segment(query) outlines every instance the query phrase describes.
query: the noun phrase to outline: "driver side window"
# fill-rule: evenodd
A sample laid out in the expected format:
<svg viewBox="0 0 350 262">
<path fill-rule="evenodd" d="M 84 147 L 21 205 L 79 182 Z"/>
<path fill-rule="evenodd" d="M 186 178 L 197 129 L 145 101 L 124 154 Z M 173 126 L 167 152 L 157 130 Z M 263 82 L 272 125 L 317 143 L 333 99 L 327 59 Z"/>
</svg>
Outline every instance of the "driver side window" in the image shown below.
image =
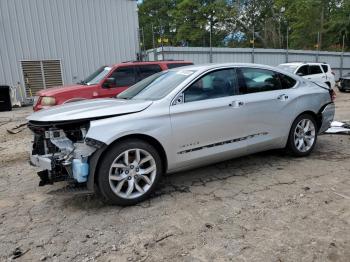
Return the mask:
<svg viewBox="0 0 350 262">
<path fill-rule="evenodd" d="M 210 99 L 231 96 L 235 95 L 236 85 L 236 73 L 234 69 L 224 69 L 212 72 L 211 72 L 202 77 L 195 82 L 184 91 L 184 103 Z"/>
<path fill-rule="evenodd" d="M 133 85 L 137 82 L 135 68 L 133 67 L 120 67 L 115 70 L 110 77 L 115 79 L 115 86 L 118 87 L 128 87 Z"/>
</svg>

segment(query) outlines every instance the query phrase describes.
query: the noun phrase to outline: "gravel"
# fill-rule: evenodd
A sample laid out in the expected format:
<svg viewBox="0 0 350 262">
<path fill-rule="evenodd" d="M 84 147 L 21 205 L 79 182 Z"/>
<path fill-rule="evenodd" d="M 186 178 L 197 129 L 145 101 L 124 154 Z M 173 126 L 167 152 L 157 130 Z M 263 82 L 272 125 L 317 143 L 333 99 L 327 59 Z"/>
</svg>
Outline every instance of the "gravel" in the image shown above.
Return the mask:
<svg viewBox="0 0 350 262">
<path fill-rule="evenodd" d="M 14 252 L 26 252 L 15 260 L 18 261 L 215 261 L 350 261 L 350 136 L 332 135 L 320 136 L 313 154 L 305 158 L 294 158 L 283 154 L 279 151 L 270 151 L 228 161 L 182 173 L 164 176 L 157 191 L 151 199 L 135 206 L 124 208 L 104 205 L 97 196 L 62 194 L 54 193 L 65 185 L 60 182 L 52 186 L 38 187 L 37 169 L 28 165 L 28 151 L 32 137 L 28 129 L 12 136 L 5 131 L 23 122 L 32 109 L 28 107 L 0 113 L 0 261 L 12 259 Z M 340 121 L 350 120 L 350 93 L 339 93 L 336 104 L 337 108 L 336 119 Z"/>
</svg>

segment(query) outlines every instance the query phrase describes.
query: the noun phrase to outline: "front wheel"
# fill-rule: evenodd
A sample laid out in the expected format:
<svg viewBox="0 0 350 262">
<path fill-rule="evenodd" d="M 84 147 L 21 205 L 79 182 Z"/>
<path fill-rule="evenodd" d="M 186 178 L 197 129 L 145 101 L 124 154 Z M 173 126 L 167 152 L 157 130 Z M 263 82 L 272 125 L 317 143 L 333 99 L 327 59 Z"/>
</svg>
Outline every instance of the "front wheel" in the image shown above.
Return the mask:
<svg viewBox="0 0 350 262">
<path fill-rule="evenodd" d="M 98 186 L 103 198 L 109 203 L 123 206 L 132 205 L 145 200 L 153 191 L 158 181 L 162 171 L 162 164 L 160 156 L 153 146 L 141 140 L 135 139 L 131 139 L 117 143 L 104 154 L 98 172 Z"/>
<path fill-rule="evenodd" d="M 311 116 L 307 114 L 303 114 L 296 118 L 292 125 L 289 136 L 287 147 L 288 151 L 292 154 L 296 156 L 304 156 L 309 155 L 312 151 L 316 143 L 317 139 L 317 127 L 315 119 Z"/>
</svg>

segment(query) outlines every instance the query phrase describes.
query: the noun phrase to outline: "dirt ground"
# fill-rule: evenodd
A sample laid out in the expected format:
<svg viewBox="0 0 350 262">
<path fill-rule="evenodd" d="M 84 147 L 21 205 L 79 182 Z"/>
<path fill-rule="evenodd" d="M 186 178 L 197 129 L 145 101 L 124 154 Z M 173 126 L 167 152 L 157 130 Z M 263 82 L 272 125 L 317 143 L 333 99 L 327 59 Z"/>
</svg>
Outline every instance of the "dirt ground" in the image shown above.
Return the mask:
<svg viewBox="0 0 350 262">
<path fill-rule="evenodd" d="M 39 188 L 35 169 L 27 164 L 31 137 L 30 131 L 26 130 L 14 135 L 8 134 L 5 130 L 24 122 L 24 117 L 31 113 L 31 108 L 22 108 L 0 114 L 0 261 L 12 260 L 16 250 L 20 256 L 15 261 L 277 261 L 350 261 L 350 136 L 340 135 L 321 135 L 313 154 L 306 158 L 295 158 L 283 155 L 279 152 L 266 152 L 221 163 L 188 172 L 164 176 L 160 186 L 153 198 L 139 205 L 125 208 L 104 205 L 97 196 L 58 194 L 52 191 L 63 187 L 62 183 Z M 337 109 L 336 120 L 350 120 L 350 93 L 338 94 L 336 103 Z"/>
</svg>

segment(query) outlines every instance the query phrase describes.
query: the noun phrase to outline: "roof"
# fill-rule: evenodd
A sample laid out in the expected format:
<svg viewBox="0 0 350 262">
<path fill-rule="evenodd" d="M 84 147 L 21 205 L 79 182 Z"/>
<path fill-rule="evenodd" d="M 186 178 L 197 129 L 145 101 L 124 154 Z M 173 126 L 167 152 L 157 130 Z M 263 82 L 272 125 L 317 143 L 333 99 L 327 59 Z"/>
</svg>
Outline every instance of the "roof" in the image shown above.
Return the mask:
<svg viewBox="0 0 350 262">
<path fill-rule="evenodd" d="M 291 63 L 287 63 L 279 64 L 283 66 L 283 65 L 294 66 L 309 65 L 324 65 L 328 63 L 318 62 L 292 62 Z"/>
<path fill-rule="evenodd" d="M 266 65 L 249 63 L 213 63 L 211 64 L 189 65 L 189 66 L 171 69 L 171 70 L 175 71 L 184 70 L 185 67 L 187 71 L 188 70 L 203 71 L 213 69 L 225 67 L 251 67 L 274 70 L 279 70 L 275 67 L 274 67 Z"/>
<path fill-rule="evenodd" d="M 170 63 L 175 64 L 182 64 L 184 63 L 193 64 L 193 62 L 181 60 L 162 60 L 158 61 L 127 61 L 119 63 L 113 64 L 112 66 L 129 65 L 147 65 L 162 64 L 166 64 Z"/>
</svg>

